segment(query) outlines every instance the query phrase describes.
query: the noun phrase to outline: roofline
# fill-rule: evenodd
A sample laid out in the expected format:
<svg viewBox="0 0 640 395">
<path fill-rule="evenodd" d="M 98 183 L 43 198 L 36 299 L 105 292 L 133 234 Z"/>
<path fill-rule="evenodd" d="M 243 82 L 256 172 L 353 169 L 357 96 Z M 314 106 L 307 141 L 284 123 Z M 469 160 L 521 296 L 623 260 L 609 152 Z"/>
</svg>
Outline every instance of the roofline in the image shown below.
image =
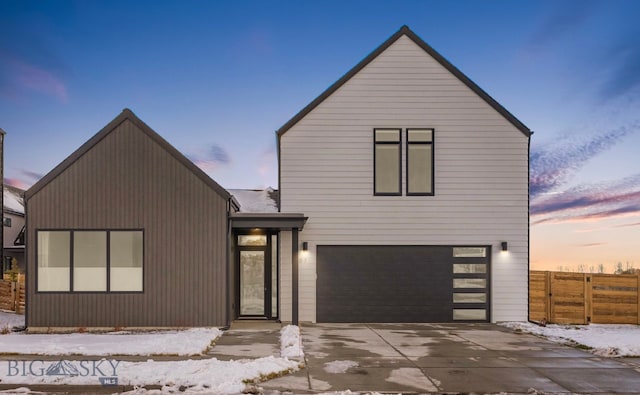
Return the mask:
<svg viewBox="0 0 640 395">
<path fill-rule="evenodd" d="M 295 229 L 302 230 L 308 219 L 304 214 L 298 213 L 287 213 L 276 212 L 272 213 L 233 213 L 229 216 L 231 223 L 233 229 L 273 228 L 282 230 L 291 229 Z"/>
<path fill-rule="evenodd" d="M 442 65 L 504 117 L 526 136 L 530 137 L 532 133 L 530 129 L 519 120 L 445 58 L 414 33 L 408 26 L 404 25 L 400 29 L 333 84 L 280 128 L 276 131 L 278 139 L 303 118 L 366 66 L 401 37 L 405 35 L 435 59 Z"/>
<path fill-rule="evenodd" d="M 24 196 L 25 200 L 29 199 L 61 174 L 107 136 L 121 124 L 128 119 L 150 138 L 159 145 L 211 188 L 226 199 L 230 198 L 232 195 L 216 182 L 190 160 L 169 143 L 139 118 L 129 109 L 125 107 L 119 115 L 48 173 L 26 191 Z"/>
</svg>

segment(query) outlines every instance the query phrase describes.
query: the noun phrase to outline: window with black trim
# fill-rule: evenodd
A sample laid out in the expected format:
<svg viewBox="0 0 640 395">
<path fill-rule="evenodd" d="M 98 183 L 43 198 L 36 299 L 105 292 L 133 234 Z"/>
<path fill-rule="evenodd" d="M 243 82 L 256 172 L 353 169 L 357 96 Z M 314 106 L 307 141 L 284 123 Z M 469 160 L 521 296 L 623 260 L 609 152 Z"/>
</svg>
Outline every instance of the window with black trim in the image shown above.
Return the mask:
<svg viewBox="0 0 640 395">
<path fill-rule="evenodd" d="M 424 129 L 407 129 L 406 150 L 406 192 L 407 196 L 414 195 L 434 195 L 434 153 L 433 151 L 434 129 Z"/>
<path fill-rule="evenodd" d="M 401 129 L 381 129 L 374 129 L 374 195 L 401 195 Z"/>
<path fill-rule="evenodd" d="M 139 230 L 43 230 L 37 232 L 37 292 L 143 292 L 143 232 Z"/>
</svg>

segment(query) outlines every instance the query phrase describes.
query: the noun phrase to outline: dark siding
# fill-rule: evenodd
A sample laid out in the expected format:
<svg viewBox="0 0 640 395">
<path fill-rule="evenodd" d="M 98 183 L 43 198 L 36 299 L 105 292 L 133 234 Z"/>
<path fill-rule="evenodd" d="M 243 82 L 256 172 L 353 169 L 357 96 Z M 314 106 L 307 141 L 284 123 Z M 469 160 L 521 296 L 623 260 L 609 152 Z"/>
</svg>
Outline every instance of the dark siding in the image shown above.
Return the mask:
<svg viewBox="0 0 640 395">
<path fill-rule="evenodd" d="M 28 259 L 29 271 L 28 281 L 29 303 L 27 312 L 29 326 L 187 326 L 226 325 L 226 248 L 227 226 L 226 198 L 214 190 L 129 120 L 125 120 L 103 139 L 29 199 Z M 119 294 L 36 293 L 36 229 L 53 229 L 144 229 L 144 292 Z"/>
</svg>

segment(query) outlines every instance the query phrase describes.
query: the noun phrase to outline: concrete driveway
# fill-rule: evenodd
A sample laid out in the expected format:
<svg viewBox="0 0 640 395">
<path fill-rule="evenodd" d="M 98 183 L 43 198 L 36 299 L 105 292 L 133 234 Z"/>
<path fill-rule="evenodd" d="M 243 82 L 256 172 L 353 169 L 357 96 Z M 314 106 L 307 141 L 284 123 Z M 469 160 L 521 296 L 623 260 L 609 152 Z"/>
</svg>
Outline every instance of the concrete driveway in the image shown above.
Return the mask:
<svg viewBox="0 0 640 395">
<path fill-rule="evenodd" d="M 526 393 L 531 389 L 547 392 L 612 393 L 640 393 L 640 368 L 631 361 L 601 358 L 587 352 L 560 345 L 526 334 L 517 334 L 496 325 L 488 324 L 306 324 L 301 327 L 307 368 L 295 374 L 269 381 L 261 385 L 264 389 L 296 392 L 335 391 L 341 390 L 391 392 L 505 392 Z"/>
</svg>

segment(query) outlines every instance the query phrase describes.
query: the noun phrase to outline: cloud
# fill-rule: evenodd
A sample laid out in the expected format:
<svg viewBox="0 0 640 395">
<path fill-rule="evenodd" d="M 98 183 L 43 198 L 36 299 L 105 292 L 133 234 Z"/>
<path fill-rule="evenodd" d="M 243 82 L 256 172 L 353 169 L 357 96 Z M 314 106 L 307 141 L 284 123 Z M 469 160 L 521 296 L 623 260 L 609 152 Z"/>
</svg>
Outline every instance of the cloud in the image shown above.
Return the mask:
<svg viewBox="0 0 640 395">
<path fill-rule="evenodd" d="M 29 189 L 30 185 L 19 179 L 15 178 L 5 178 L 4 180 L 4 184 L 8 185 L 24 190 Z"/>
<path fill-rule="evenodd" d="M 605 245 L 608 243 L 585 243 L 587 244 L 582 244 L 576 245 L 579 247 L 593 247 Z"/>
<path fill-rule="evenodd" d="M 584 221 L 608 218 L 632 214 L 640 216 L 640 174 L 612 182 L 583 185 L 563 192 L 550 195 L 544 198 L 532 201 L 530 209 L 533 225 L 552 222 Z"/>
<path fill-rule="evenodd" d="M 7 54 L 0 52 L 0 84 L 0 94 L 6 97 L 15 98 L 21 96 L 24 91 L 36 92 L 54 97 L 59 101 L 64 103 L 68 101 L 67 87 L 61 79 L 52 72 L 28 63 L 22 60 L 7 56 Z"/>
<path fill-rule="evenodd" d="M 188 158 L 194 162 L 200 168 L 205 171 L 212 171 L 216 169 L 222 165 L 227 165 L 231 163 L 231 158 L 228 152 L 222 147 L 216 144 L 211 144 L 203 153 L 199 154 L 189 155 Z"/>
<path fill-rule="evenodd" d="M 559 5 L 538 27 L 533 33 L 530 38 L 527 46 L 529 51 L 536 52 L 545 47 L 557 43 L 559 39 L 568 36 L 585 22 L 594 12 L 594 1 L 581 1 L 577 7 L 575 3 L 567 3 L 555 2 L 554 5 Z"/>
<path fill-rule="evenodd" d="M 626 227 L 633 227 L 640 226 L 640 222 L 638 222 L 634 223 L 625 224 L 619 225 L 615 227 L 621 228 Z"/>
<path fill-rule="evenodd" d="M 31 180 L 31 181 L 36 182 L 44 176 L 44 175 L 39 173 L 30 171 L 25 169 L 20 169 L 19 171 L 21 175 L 25 176 L 26 177 Z"/>
<path fill-rule="evenodd" d="M 612 147 L 626 136 L 640 129 L 640 122 L 636 122 L 629 125 L 622 126 L 607 132 L 599 134 L 582 141 L 576 141 L 576 136 L 568 136 L 555 142 L 552 147 L 532 148 L 530 160 L 530 192 L 533 199 L 543 194 L 554 190 L 563 185 L 581 168 L 592 158 L 602 152 Z"/>
<path fill-rule="evenodd" d="M 611 66 L 600 91 L 601 99 L 606 100 L 618 97 L 632 90 L 640 84 L 640 47 L 637 42 L 636 38 L 640 35 L 640 31 L 635 33 L 632 40 L 624 39 L 626 40 L 611 48 L 606 57 L 606 64 Z"/>
</svg>

